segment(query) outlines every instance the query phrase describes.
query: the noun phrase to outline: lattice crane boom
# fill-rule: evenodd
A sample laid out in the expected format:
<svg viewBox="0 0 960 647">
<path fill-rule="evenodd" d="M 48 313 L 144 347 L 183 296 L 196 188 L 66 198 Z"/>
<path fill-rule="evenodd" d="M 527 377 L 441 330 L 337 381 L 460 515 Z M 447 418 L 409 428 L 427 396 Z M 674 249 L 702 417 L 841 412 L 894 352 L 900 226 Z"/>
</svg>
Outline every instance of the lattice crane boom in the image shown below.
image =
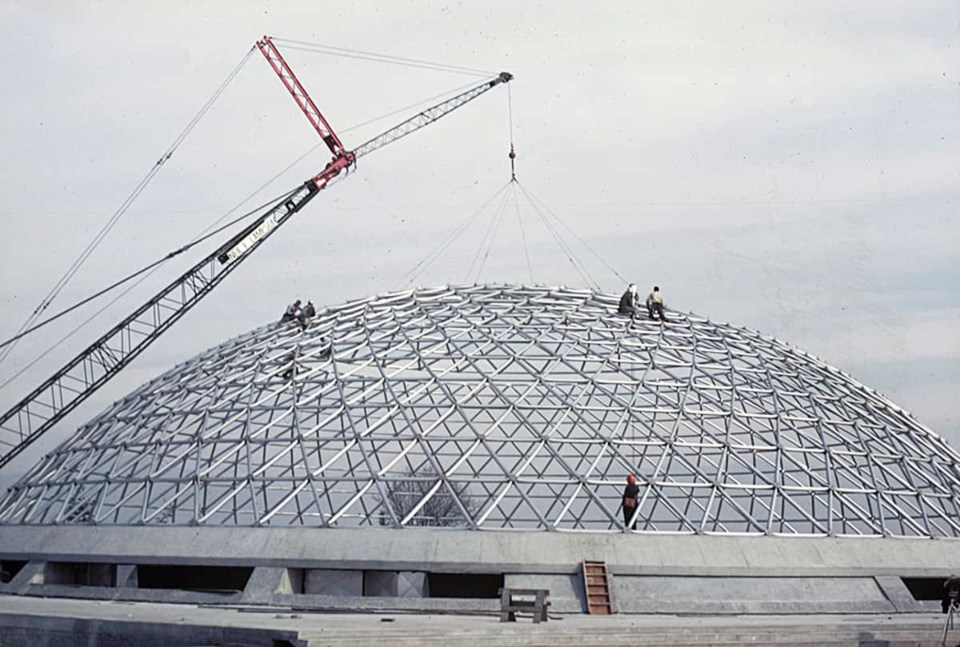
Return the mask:
<svg viewBox="0 0 960 647">
<path fill-rule="evenodd" d="M 501 72 L 498 76 L 482 84 L 424 110 L 394 127 L 380 134 L 357 147 L 352 152 L 353 156 L 357 159 L 422 128 L 433 123 L 442 117 L 500 84 L 513 80 L 513 75 L 507 72 Z"/>
<path fill-rule="evenodd" d="M 268 37 L 256 43 L 334 156 L 322 171 L 292 191 L 278 204 L 271 207 L 243 230 L 193 266 L 113 327 L 36 388 L 0 417 L 0 469 L 9 462 L 118 373 L 210 292 L 286 222 L 342 172 L 353 164 L 356 159 L 429 124 L 512 77 L 506 73 L 424 111 L 351 151 L 347 151 Z"/>
</svg>

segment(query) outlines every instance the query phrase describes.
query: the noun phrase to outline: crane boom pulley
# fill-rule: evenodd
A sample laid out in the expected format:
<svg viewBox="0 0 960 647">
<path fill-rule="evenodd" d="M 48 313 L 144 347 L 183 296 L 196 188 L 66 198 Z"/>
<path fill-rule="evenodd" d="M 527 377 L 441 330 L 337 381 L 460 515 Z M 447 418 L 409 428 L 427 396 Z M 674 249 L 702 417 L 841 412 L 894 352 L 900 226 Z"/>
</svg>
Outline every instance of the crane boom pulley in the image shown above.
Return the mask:
<svg viewBox="0 0 960 647">
<path fill-rule="evenodd" d="M 268 36 L 256 44 L 335 157 L 320 172 L 293 190 L 244 229 L 181 275 L 122 320 L 27 395 L 0 417 L 0 468 L 7 464 L 118 373 L 209 293 L 285 223 L 305 206 L 340 173 L 354 164 L 356 159 L 426 126 L 513 77 L 507 72 L 429 108 L 350 151 L 346 150 Z"/>
</svg>

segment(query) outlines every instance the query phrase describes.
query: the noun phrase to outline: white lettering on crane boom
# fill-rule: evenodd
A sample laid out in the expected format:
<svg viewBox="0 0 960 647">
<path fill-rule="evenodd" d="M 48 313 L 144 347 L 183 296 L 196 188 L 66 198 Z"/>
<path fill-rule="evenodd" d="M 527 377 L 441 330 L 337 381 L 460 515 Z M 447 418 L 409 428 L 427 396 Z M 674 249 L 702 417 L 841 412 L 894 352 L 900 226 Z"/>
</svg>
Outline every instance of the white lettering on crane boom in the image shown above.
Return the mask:
<svg viewBox="0 0 960 647">
<path fill-rule="evenodd" d="M 233 261 L 240 256 L 277 226 L 277 220 L 272 213 L 255 229 L 236 245 L 226 254 L 229 261 Z"/>
</svg>

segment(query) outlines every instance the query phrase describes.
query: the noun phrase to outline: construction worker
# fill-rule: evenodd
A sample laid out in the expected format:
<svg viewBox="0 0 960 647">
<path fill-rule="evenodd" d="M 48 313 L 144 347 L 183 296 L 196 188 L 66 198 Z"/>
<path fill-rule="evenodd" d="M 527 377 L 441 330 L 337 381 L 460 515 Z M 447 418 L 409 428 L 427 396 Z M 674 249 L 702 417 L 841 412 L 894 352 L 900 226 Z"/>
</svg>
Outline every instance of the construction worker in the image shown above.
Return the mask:
<svg viewBox="0 0 960 647">
<path fill-rule="evenodd" d="M 316 313 L 315 308 L 311 301 L 308 301 L 307 305 L 297 313 L 297 319 L 302 330 L 305 330 L 308 322 Z"/>
<path fill-rule="evenodd" d="M 301 302 L 298 298 L 297 300 L 287 307 L 281 319 L 281 322 L 286 322 L 298 319 L 300 315 L 301 310 L 300 306 Z"/>
<path fill-rule="evenodd" d="M 956 610 L 960 605 L 960 576 L 952 574 L 943 582 L 943 594 L 941 602 L 942 613 L 947 614 L 952 607 Z"/>
<path fill-rule="evenodd" d="M 654 286 L 653 291 L 648 296 L 646 300 L 646 305 L 649 317 L 654 320 L 654 313 L 657 314 L 661 322 L 666 322 L 667 320 L 664 314 L 664 302 L 658 286 Z"/>
<path fill-rule="evenodd" d="M 636 317 L 639 316 L 640 312 L 638 305 L 638 299 L 637 288 L 635 284 L 631 283 L 621 297 L 618 308 L 618 312 L 621 314 L 628 314 L 632 317 Z"/>
<path fill-rule="evenodd" d="M 636 520 L 634 519 L 632 525 L 630 523 L 633 518 L 636 511 L 638 499 L 639 489 L 636 483 L 636 477 L 631 474 L 626 477 L 627 482 L 622 497 L 622 505 L 624 521 L 624 526 L 636 531 Z"/>
</svg>

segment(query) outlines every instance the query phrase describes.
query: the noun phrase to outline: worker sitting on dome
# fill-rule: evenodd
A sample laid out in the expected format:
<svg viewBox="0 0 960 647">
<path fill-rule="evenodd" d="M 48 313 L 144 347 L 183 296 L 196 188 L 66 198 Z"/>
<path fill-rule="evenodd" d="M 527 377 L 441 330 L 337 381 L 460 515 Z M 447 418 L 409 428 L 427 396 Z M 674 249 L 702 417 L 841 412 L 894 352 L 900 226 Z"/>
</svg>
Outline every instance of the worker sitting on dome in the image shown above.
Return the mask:
<svg viewBox="0 0 960 647">
<path fill-rule="evenodd" d="M 301 301 L 298 299 L 288 306 L 281 319 L 281 323 L 298 319 L 301 313 L 301 309 L 300 307 Z"/>
<path fill-rule="evenodd" d="M 634 514 L 636 510 L 639 491 L 635 476 L 631 474 L 627 476 L 627 482 L 622 497 L 622 505 L 624 521 L 624 526 L 636 531 L 636 521 Z M 630 523 L 633 518 L 632 526 Z"/>
<path fill-rule="evenodd" d="M 636 317 L 640 315 L 640 310 L 637 304 L 638 300 L 637 288 L 635 284 L 631 283 L 623 294 L 620 300 L 618 310 L 619 314 L 628 314 L 632 317 Z"/>
<path fill-rule="evenodd" d="M 296 316 L 302 330 L 305 330 L 309 320 L 316 315 L 316 311 L 315 307 L 312 303 L 312 301 L 309 301 L 304 308 L 298 312 Z"/>
<path fill-rule="evenodd" d="M 648 296 L 646 300 L 646 305 L 649 317 L 654 320 L 654 314 L 656 313 L 661 322 L 666 322 L 667 320 L 664 314 L 664 302 L 658 286 L 654 286 L 653 290 Z"/>
</svg>

